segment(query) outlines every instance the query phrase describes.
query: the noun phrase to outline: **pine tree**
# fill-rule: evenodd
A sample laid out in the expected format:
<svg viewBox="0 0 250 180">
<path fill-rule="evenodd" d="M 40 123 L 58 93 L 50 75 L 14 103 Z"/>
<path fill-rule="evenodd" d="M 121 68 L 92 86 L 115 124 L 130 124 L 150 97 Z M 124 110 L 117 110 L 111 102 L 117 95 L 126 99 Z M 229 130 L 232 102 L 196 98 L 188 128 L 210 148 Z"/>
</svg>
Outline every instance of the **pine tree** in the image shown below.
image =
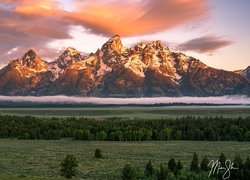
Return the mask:
<svg viewBox="0 0 250 180">
<path fill-rule="evenodd" d="M 250 170 L 250 160 L 249 156 L 248 156 L 244 164 L 244 167 L 249 170 Z"/>
<path fill-rule="evenodd" d="M 243 161 L 240 155 L 236 155 L 234 159 L 234 166 L 238 168 L 242 168 L 243 166 Z"/>
<path fill-rule="evenodd" d="M 206 155 L 202 160 L 200 167 L 201 170 L 204 171 L 208 171 L 209 170 L 208 163 L 209 165 L 209 161 Z"/>
<path fill-rule="evenodd" d="M 176 170 L 177 168 L 177 173 L 181 171 L 183 168 L 182 163 L 181 165 L 180 159 L 177 164 Z"/>
<path fill-rule="evenodd" d="M 224 166 L 225 166 L 226 157 L 224 153 L 221 153 L 219 157 L 219 161 L 223 167 Z"/>
<path fill-rule="evenodd" d="M 146 169 L 145 167 L 146 171 L 146 175 L 148 176 L 152 176 L 154 171 L 153 166 L 151 161 L 149 161 L 146 165 Z"/>
<path fill-rule="evenodd" d="M 176 172 L 176 163 L 174 158 L 171 158 L 168 163 L 168 167 L 171 172 Z"/>
<path fill-rule="evenodd" d="M 190 167 L 190 171 L 194 171 L 198 172 L 199 170 L 199 162 L 197 153 L 195 152 L 193 156 L 193 159 L 192 159 Z"/>
<path fill-rule="evenodd" d="M 160 167 L 160 171 L 158 173 L 157 179 L 160 180 L 166 180 L 167 176 L 165 169 L 161 163 Z"/>
<path fill-rule="evenodd" d="M 244 178 L 246 179 L 250 177 L 250 160 L 249 156 L 248 156 L 244 164 L 243 173 L 244 171 Z"/>
<path fill-rule="evenodd" d="M 243 170 L 244 164 L 242 159 L 240 155 L 236 155 L 233 162 L 234 162 L 234 167 L 239 169 L 237 170 L 232 171 L 232 178 L 235 179 L 243 179 L 244 175 L 244 171 Z"/>
</svg>

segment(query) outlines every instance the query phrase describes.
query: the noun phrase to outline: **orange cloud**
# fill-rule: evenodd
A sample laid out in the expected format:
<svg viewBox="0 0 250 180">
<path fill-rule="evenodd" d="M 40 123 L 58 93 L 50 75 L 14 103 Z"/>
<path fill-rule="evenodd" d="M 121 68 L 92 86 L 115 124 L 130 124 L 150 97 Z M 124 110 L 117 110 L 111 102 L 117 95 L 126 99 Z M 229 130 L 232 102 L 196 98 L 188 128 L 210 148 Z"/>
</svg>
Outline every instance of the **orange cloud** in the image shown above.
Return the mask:
<svg viewBox="0 0 250 180">
<path fill-rule="evenodd" d="M 51 0 L 36 1 L 32 0 L 19 0 L 19 2 L 16 6 L 14 11 L 17 13 L 29 15 L 38 15 L 49 16 L 54 15 L 61 12 L 61 4 L 55 1 Z"/>
<path fill-rule="evenodd" d="M 72 0 L 72 3 L 75 7 L 75 12 L 70 12 L 64 11 L 61 4 L 57 1 L 51 0 L 36 1 L 32 0 L 19 0 L 15 1 L 11 0 L 2 0 L 2 2 L 15 4 L 14 12 L 22 15 L 31 16 L 44 16 L 58 19 L 68 25 L 81 25 L 93 33 L 101 34 L 109 36 L 114 34 L 118 34 L 126 37 L 159 32 L 171 28 L 187 23 L 195 19 L 203 17 L 207 11 L 207 5 L 205 0 L 130 0 L 126 1 L 116 0 L 88 0 L 82 1 L 76 0 Z"/>
<path fill-rule="evenodd" d="M 53 0 L 33 1 L 35 0 L 0 0 L 0 3 L 3 4 L 10 6 L 17 12 L 28 13 L 35 13 L 36 10 L 38 10 L 38 13 L 44 11 L 48 10 L 52 10 L 61 9 L 62 4 L 58 2 Z"/>
<path fill-rule="evenodd" d="M 105 35 L 118 34 L 122 36 L 133 36 L 137 35 L 153 33 L 161 31 L 178 26 L 204 16 L 207 10 L 206 4 L 204 0 L 155 0 L 153 1 L 149 0 L 139 1 L 132 0 L 128 1 L 86 1 L 82 2 L 77 0 L 76 6 L 77 8 L 75 12 L 67 15 L 70 20 L 76 24 L 80 24 L 95 33 L 103 34 Z"/>
</svg>

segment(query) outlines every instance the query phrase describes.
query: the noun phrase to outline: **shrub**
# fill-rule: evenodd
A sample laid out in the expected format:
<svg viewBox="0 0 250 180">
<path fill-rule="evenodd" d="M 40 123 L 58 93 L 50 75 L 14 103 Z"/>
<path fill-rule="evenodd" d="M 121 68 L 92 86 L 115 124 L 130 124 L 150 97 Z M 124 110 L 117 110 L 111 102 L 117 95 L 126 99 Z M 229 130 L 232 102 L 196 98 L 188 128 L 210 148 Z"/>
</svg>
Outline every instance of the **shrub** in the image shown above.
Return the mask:
<svg viewBox="0 0 250 180">
<path fill-rule="evenodd" d="M 61 175 L 66 177 L 67 178 L 73 178 L 71 177 L 76 176 L 76 173 L 78 165 L 78 161 L 76 157 L 77 156 L 75 156 L 71 154 L 69 155 L 67 155 L 61 163 Z"/>
<path fill-rule="evenodd" d="M 127 164 L 126 164 L 123 169 L 122 174 L 122 179 L 125 180 L 132 180 L 136 179 L 136 171 L 131 165 Z"/>
<path fill-rule="evenodd" d="M 102 154 L 100 149 L 98 147 L 95 151 L 95 158 L 102 158 Z"/>
</svg>

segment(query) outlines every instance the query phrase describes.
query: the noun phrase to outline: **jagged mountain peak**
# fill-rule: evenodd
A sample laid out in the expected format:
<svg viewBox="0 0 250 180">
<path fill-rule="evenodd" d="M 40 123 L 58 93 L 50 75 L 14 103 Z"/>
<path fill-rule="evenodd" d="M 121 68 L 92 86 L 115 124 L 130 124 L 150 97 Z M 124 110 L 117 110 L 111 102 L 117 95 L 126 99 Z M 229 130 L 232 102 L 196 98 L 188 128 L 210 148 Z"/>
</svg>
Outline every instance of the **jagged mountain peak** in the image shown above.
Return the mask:
<svg viewBox="0 0 250 180">
<path fill-rule="evenodd" d="M 118 41 L 116 40 L 121 41 L 121 37 L 120 36 L 116 34 L 117 35 L 112 36 L 108 41 L 109 42 Z"/>
<path fill-rule="evenodd" d="M 154 47 L 152 48 L 159 49 L 163 49 L 163 42 L 160 40 L 155 40 L 157 41 L 153 41 L 147 44 L 147 46 Z"/>
<path fill-rule="evenodd" d="M 64 52 L 63 54 L 68 55 L 74 57 L 72 56 L 76 56 L 80 54 L 77 50 L 77 49 L 72 47 L 68 47 Z"/>
<path fill-rule="evenodd" d="M 63 69 L 74 63 L 82 60 L 83 59 L 81 55 L 77 50 L 78 49 L 76 49 L 72 47 L 68 47 L 57 60 L 58 66 Z"/>
<path fill-rule="evenodd" d="M 113 50 L 120 54 L 122 53 L 123 45 L 121 39 L 119 35 L 116 35 L 111 38 L 103 45 L 101 50 L 105 52 L 108 52 Z"/>
<path fill-rule="evenodd" d="M 34 57 L 36 54 L 35 50 L 31 48 L 32 49 L 30 49 L 26 52 L 24 56 L 26 55 L 31 56 L 33 55 Z"/>
<path fill-rule="evenodd" d="M 34 49 L 29 49 L 24 55 L 22 59 L 25 60 L 30 60 L 34 59 L 37 55 Z"/>
<path fill-rule="evenodd" d="M 29 49 L 24 55 L 22 58 L 22 62 L 21 60 L 22 65 L 28 67 L 28 68 L 32 68 L 37 70 L 38 69 L 45 68 L 46 64 L 47 63 L 43 61 L 37 54 L 34 49 Z"/>
<path fill-rule="evenodd" d="M 5 67 L 10 67 L 11 69 L 16 67 L 18 66 L 22 66 L 30 68 L 32 68 L 40 64 L 41 62 L 42 64 L 42 60 L 37 55 L 34 49 L 29 49 L 22 57 L 22 58 L 17 59 L 10 61 L 10 63 Z"/>
<path fill-rule="evenodd" d="M 250 66 L 249 66 L 245 69 L 244 69 L 233 71 L 236 73 L 241 75 L 250 79 Z"/>
<path fill-rule="evenodd" d="M 250 66 L 249 66 L 244 70 L 244 74 L 243 75 L 248 78 L 250 79 Z"/>
<path fill-rule="evenodd" d="M 146 43 L 142 42 L 138 43 L 137 43 L 135 47 L 139 47 L 144 48 L 146 45 Z"/>
</svg>

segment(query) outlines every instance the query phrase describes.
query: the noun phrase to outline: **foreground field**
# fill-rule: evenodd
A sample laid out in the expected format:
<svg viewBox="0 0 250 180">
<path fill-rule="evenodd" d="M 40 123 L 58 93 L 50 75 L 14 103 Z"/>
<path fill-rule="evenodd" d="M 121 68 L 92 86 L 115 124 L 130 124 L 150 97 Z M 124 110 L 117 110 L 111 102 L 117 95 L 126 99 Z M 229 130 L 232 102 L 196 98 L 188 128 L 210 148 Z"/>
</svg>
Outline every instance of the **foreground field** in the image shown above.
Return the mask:
<svg viewBox="0 0 250 180">
<path fill-rule="evenodd" d="M 143 118 L 152 119 L 169 117 L 171 118 L 187 116 L 213 117 L 219 116 L 228 117 L 240 117 L 238 116 L 245 117 L 250 116 L 250 106 L 177 106 L 155 107 L 131 107 L 110 107 L 102 108 L 104 107 L 82 108 L 0 108 L 0 114 L 7 115 L 5 114 L 12 115 L 27 116 L 50 117 L 82 117 L 82 116 L 91 118 L 102 119 L 115 117 L 126 118 L 137 118 L 141 119 Z"/>
<path fill-rule="evenodd" d="M 75 154 L 79 160 L 79 167 L 78 178 L 95 179 L 119 179 L 121 170 L 127 162 L 139 168 L 144 167 L 145 163 L 151 160 L 157 167 L 162 161 L 165 165 L 171 157 L 175 158 L 182 161 L 183 165 L 187 168 L 192 158 L 193 153 L 197 152 L 200 159 L 205 155 L 208 155 L 209 159 L 217 159 L 220 153 L 224 152 L 228 158 L 233 160 L 234 156 L 238 154 L 245 159 L 250 153 L 250 142 L 223 142 L 189 141 L 176 141 L 154 142 L 109 142 L 105 141 L 101 142 L 95 141 L 83 141 L 61 140 L 52 141 L 40 140 L 22 140 L 0 139 L 0 150 L 1 154 L 0 159 L 0 179 L 18 179 L 22 177 L 27 177 L 30 179 L 61 179 L 59 172 L 60 167 L 60 163 L 66 154 Z M 103 151 L 104 159 L 94 159 L 94 152 L 96 148 L 99 148 Z"/>
</svg>

